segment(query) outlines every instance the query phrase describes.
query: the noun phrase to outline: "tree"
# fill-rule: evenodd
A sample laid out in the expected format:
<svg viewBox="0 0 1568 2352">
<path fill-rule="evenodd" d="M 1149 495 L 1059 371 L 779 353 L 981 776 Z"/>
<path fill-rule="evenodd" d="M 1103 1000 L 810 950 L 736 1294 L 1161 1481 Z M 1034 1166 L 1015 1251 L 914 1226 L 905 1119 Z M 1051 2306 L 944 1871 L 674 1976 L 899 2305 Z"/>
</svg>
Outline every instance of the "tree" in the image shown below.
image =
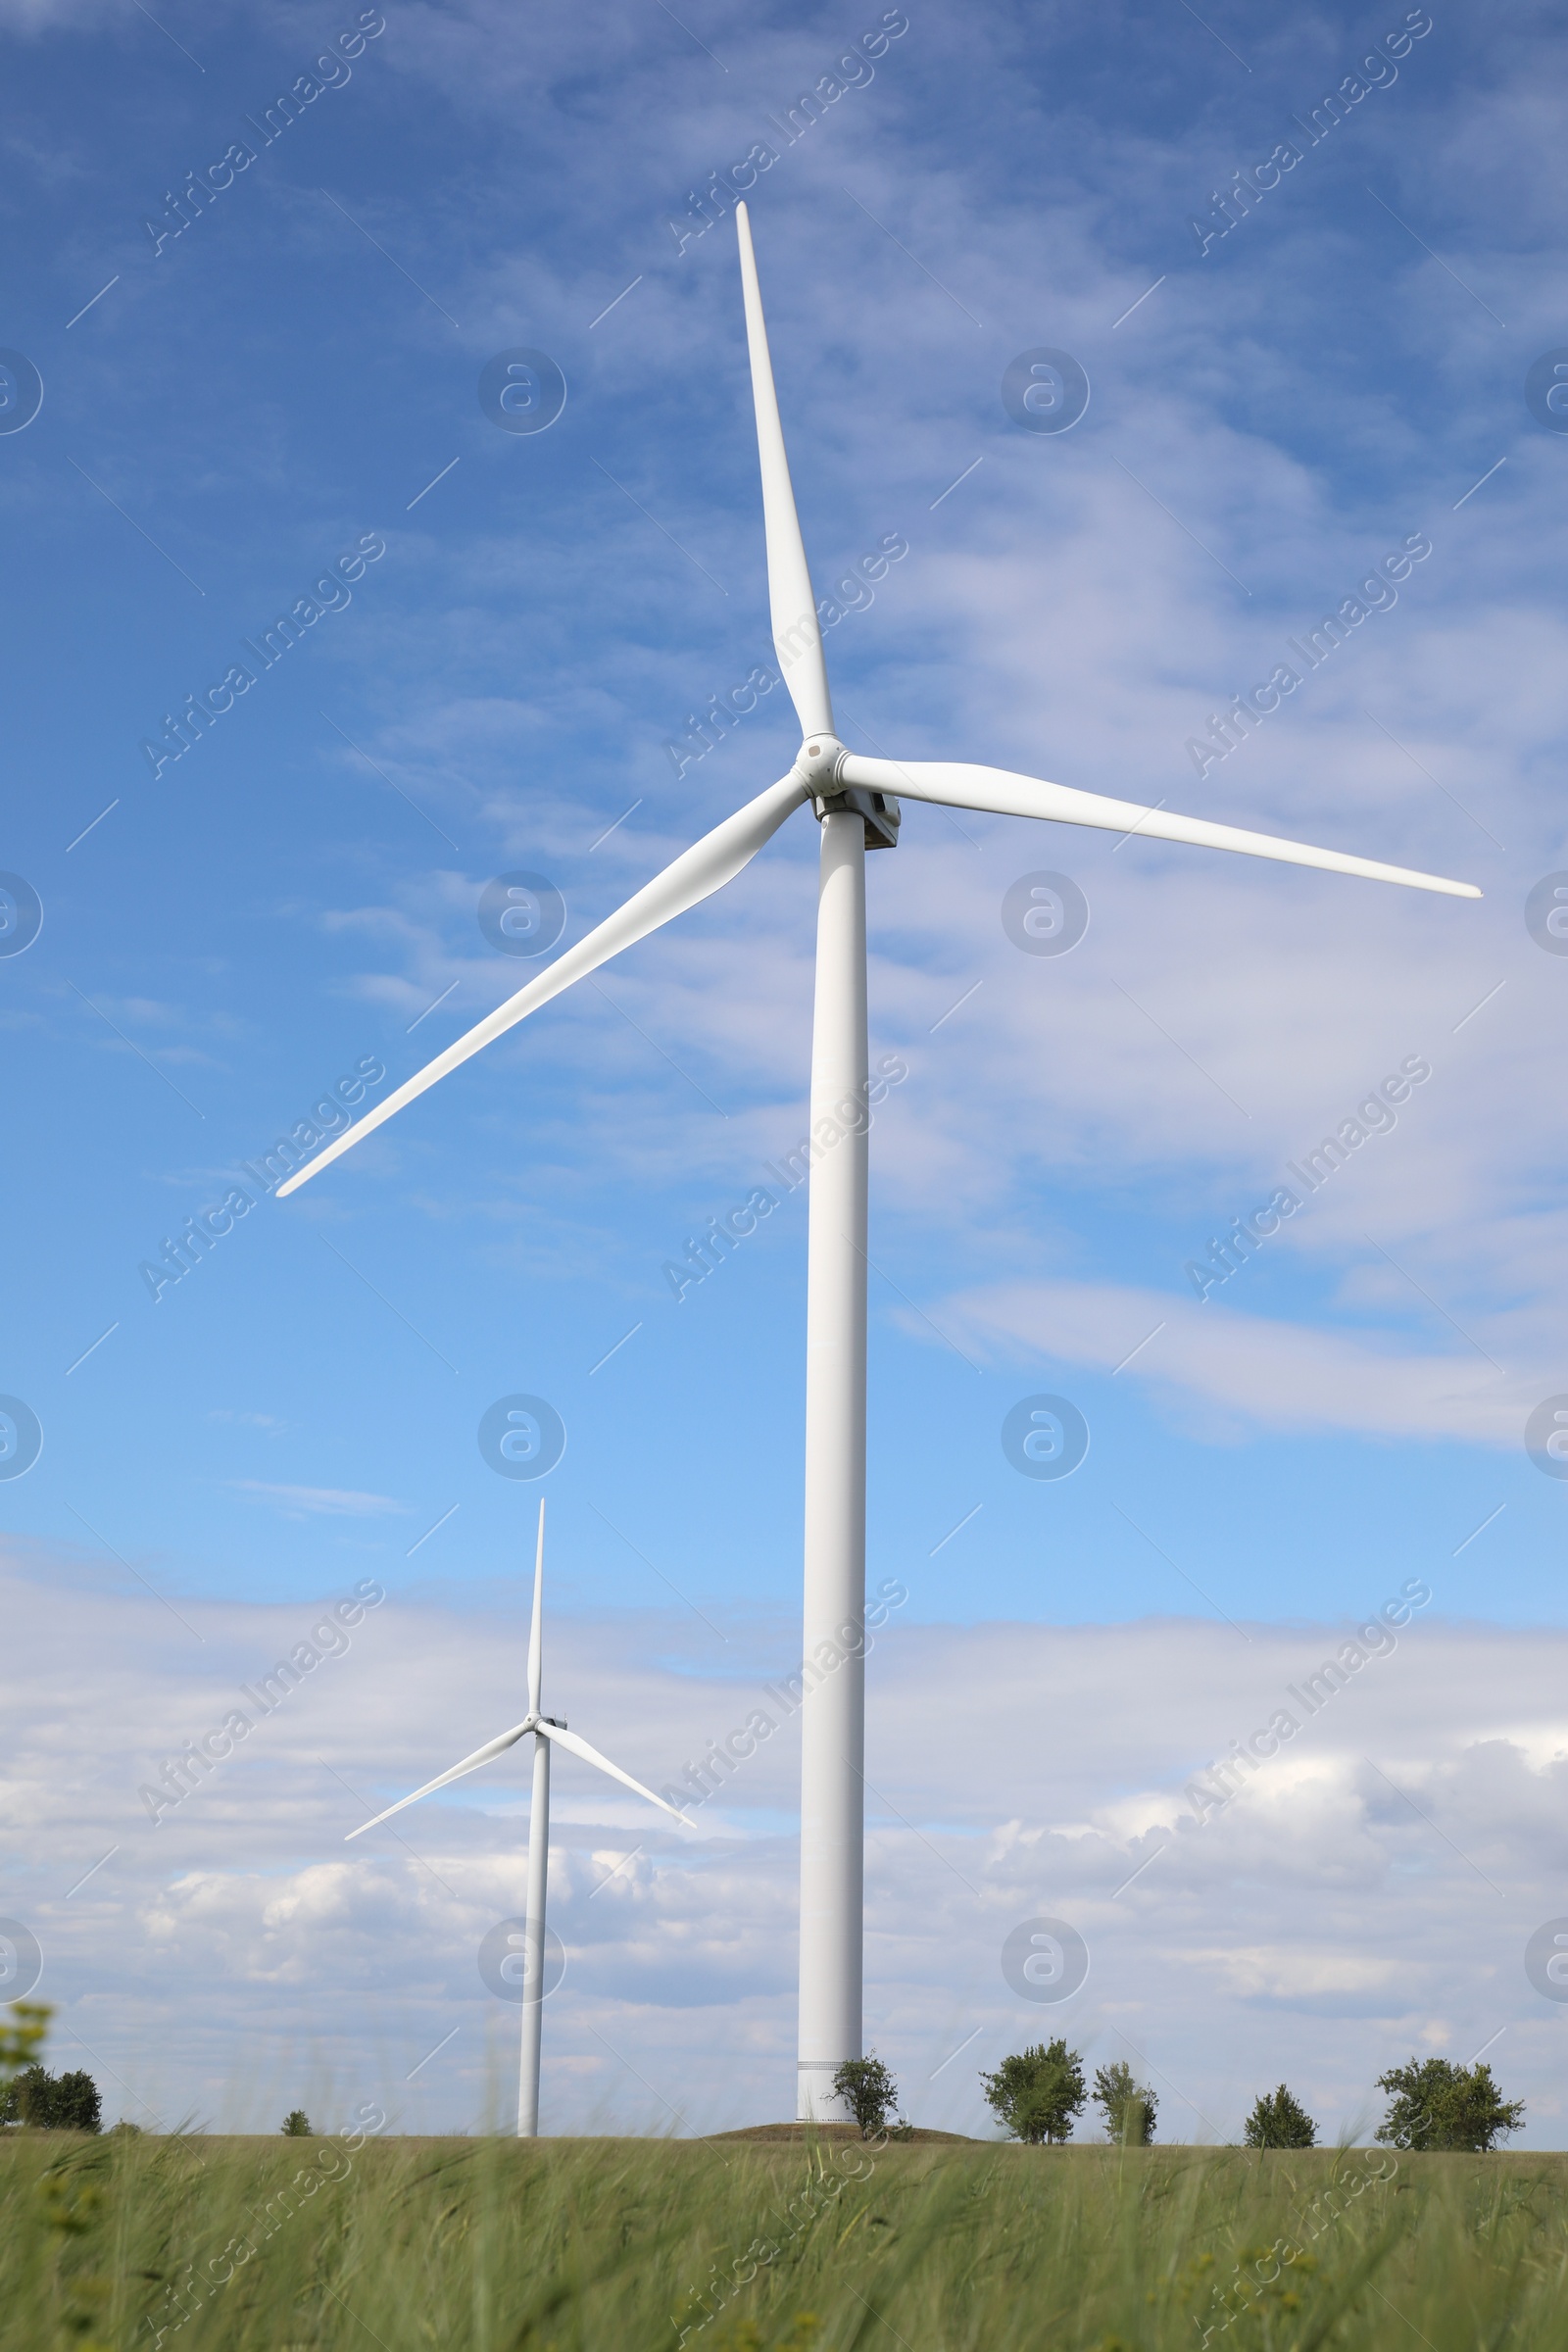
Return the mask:
<svg viewBox="0 0 1568 2352">
<path fill-rule="evenodd" d="M 289 2111 L 280 2128 L 281 2134 L 287 2136 L 314 2136 L 312 2127 L 306 2113 L 300 2109 Z"/>
<path fill-rule="evenodd" d="M 1525 2112 L 1524 2101 L 1503 2101 L 1489 2065 L 1457 2066 L 1444 2059 L 1413 2059 L 1408 2064 L 1378 2077 L 1378 2087 L 1390 2093 L 1392 2104 L 1375 2139 L 1418 2151 L 1445 2150 L 1491 2152 L 1499 2137 L 1520 2130 Z"/>
<path fill-rule="evenodd" d="M 0 2098 L 0 2118 L 7 2122 L 17 2122 L 34 2129 L 78 2131 L 96 2133 L 101 2131 L 101 2098 L 93 2079 L 83 2071 L 74 2071 L 55 2077 L 36 2062 L 19 2072 Z"/>
<path fill-rule="evenodd" d="M 1071 2134 L 1074 2120 L 1084 2107 L 1087 2094 L 1080 2056 L 1059 2037 L 1048 2045 L 1033 2045 L 1004 2058 L 997 2072 L 979 2076 L 986 2098 L 997 2118 L 1015 2138 L 1033 2144 L 1065 2142 Z"/>
<path fill-rule="evenodd" d="M 906 2132 L 909 2127 L 898 2125 L 898 2088 L 888 2067 L 873 2054 L 863 2058 L 841 2063 L 835 2071 L 833 2082 L 834 2094 L 848 2107 L 864 2139 L 900 2129 Z"/>
<path fill-rule="evenodd" d="M 1150 2089 L 1138 2083 L 1126 2062 L 1116 2061 L 1096 2070 L 1094 2101 L 1101 2108 L 1109 2137 L 1122 2145 L 1141 2146 L 1152 2142 L 1158 2097 Z"/>
<path fill-rule="evenodd" d="M 1316 2124 L 1283 2082 L 1272 2094 L 1259 2095 L 1247 2121 L 1244 2137 L 1246 2146 L 1258 2149 L 1308 2148 L 1317 2144 Z"/>
<path fill-rule="evenodd" d="M 4 2092 L 0 2112 L 5 2122 L 24 2125 L 35 2128 L 46 2128 L 52 2079 L 39 2062 L 34 2061 L 14 2073 Z"/>
<path fill-rule="evenodd" d="M 98 2133 L 102 2131 L 100 2093 L 91 2076 L 81 2069 L 60 2075 L 54 2082 L 52 2129 Z"/>
</svg>

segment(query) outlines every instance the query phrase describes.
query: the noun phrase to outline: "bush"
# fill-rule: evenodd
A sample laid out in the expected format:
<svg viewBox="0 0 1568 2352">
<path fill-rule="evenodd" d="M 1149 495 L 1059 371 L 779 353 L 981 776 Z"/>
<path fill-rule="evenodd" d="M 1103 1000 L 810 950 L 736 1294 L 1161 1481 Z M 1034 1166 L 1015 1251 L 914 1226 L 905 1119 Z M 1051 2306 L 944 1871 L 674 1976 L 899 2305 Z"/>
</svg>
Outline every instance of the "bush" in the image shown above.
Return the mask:
<svg viewBox="0 0 1568 2352">
<path fill-rule="evenodd" d="M 834 2094 L 847 2106 L 865 2139 L 893 2131 L 907 2132 L 909 2127 L 898 2123 L 898 2089 L 889 2069 L 874 2055 L 842 2063 L 836 2070 L 833 2082 Z"/>
<path fill-rule="evenodd" d="M 307 2115 L 303 2110 L 294 2109 L 286 2116 L 280 2128 L 281 2134 L 287 2136 L 314 2136 L 313 2130 Z"/>
<path fill-rule="evenodd" d="M 1389 2112 L 1375 2139 L 1417 2151 L 1443 2150 L 1491 2153 L 1499 2137 L 1520 2130 L 1525 2112 L 1524 2101 L 1503 2102 L 1489 2065 L 1457 2066 L 1444 2059 L 1412 2060 L 1404 2067 L 1393 2069 L 1378 2078 L 1378 2087 L 1392 2094 Z"/>
<path fill-rule="evenodd" d="M 1117 2061 L 1096 2070 L 1094 2099 L 1102 2111 L 1107 2134 L 1113 2141 L 1126 2146 L 1144 2146 L 1153 2141 L 1157 2097 L 1152 2090 L 1138 2083 L 1126 2062 Z"/>
<path fill-rule="evenodd" d="M 989 2106 L 1013 2137 L 1031 2144 L 1066 2142 L 1071 2133 L 1075 2118 L 1085 2106 L 1087 2096 L 1081 2059 L 1059 2036 L 1049 2045 L 1034 2045 L 1004 2058 L 997 2072 L 979 2077 Z"/>
<path fill-rule="evenodd" d="M 1317 2131 L 1315 2123 L 1282 2082 L 1273 2094 L 1262 2094 L 1256 2100 L 1245 2126 L 1244 2142 L 1248 2147 L 1259 2149 L 1307 2148 L 1317 2145 Z"/>
</svg>

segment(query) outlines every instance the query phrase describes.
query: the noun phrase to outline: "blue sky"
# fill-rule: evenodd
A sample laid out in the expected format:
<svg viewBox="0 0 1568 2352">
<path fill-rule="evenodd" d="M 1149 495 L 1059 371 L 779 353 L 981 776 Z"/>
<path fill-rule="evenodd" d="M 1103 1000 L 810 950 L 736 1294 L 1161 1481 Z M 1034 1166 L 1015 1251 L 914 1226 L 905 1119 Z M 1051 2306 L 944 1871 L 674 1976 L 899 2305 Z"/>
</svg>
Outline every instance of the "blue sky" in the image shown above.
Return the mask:
<svg viewBox="0 0 1568 2352">
<path fill-rule="evenodd" d="M 521 983 L 475 914 L 493 876 L 540 872 L 564 896 L 568 943 L 792 760 L 797 737 L 778 690 L 681 775 L 666 746 L 768 655 L 760 514 L 732 219 L 696 233 L 689 194 L 770 142 L 750 202 L 800 508 L 819 589 L 890 537 L 909 550 L 826 640 L 843 737 L 858 749 L 979 760 L 1478 881 L 1479 906 L 1107 836 L 906 808 L 901 848 L 869 865 L 873 1048 L 907 1064 L 874 1130 L 870 1574 L 908 1586 L 900 1627 L 1122 1629 L 1133 1690 L 1152 1623 L 1330 1628 L 1424 1576 L 1437 1617 L 1527 1640 L 1563 1630 L 1561 1491 L 1525 1453 L 1529 1412 L 1567 1385 L 1560 1112 L 1549 1074 L 1568 968 L 1526 931 L 1526 894 L 1568 858 L 1560 810 L 1562 523 L 1568 441 L 1527 409 L 1526 368 L 1567 339 L 1544 12 L 1154 9 L 808 12 L 428 8 L 204 14 L 170 7 L 8 7 L 6 345 L 42 375 L 42 410 L 0 443 L 12 723 L 1 863 L 38 894 L 42 932 L 1 966 L 12 1235 L 1 1386 L 39 1417 L 43 1455 L 3 1493 L 15 1572 L 71 1623 L 131 1756 L 178 1735 L 105 1630 L 138 1610 L 172 1644 L 156 1690 L 207 1669 L 156 1596 L 234 1641 L 374 1576 L 402 1614 L 397 1684 L 357 1701 L 364 1784 L 390 1796 L 471 1742 L 417 1681 L 423 1624 L 513 1642 L 535 1490 L 490 1473 L 474 1433 L 497 1396 L 543 1395 L 568 1431 L 551 1493 L 553 1608 L 703 1692 L 788 1662 L 799 1569 L 805 1214 L 800 1195 L 678 1304 L 661 1269 L 802 1133 L 809 1034 L 814 829 L 799 815 L 732 888 L 494 1047 L 300 1198 L 259 1203 L 155 1304 L 137 1268 L 357 1065 L 403 1077 Z M 1245 1269 L 1200 1302 L 1183 1269 L 1410 1056 L 1432 1074 Z M 1223 760 L 1188 746 L 1414 536 L 1432 553 Z M 30 1797 L 50 1740 L 22 1763 L 9 1913 L 47 1920 L 79 1998 L 106 1998 Z M 1004 1414 L 1033 1393 L 1065 1394 L 1090 1424 L 1088 1459 L 1059 1485 L 1017 1477 L 1001 1449 Z M 1000 397 L 1007 363 L 1041 345 L 1072 353 L 1092 393 L 1071 432 L 1021 431 Z M 1038 869 L 1070 873 L 1092 912 L 1070 956 L 1020 955 L 1000 918 L 1008 886 Z M 487 362 L 537 348 L 565 377 L 564 411 L 538 435 L 497 430 L 476 390 Z M 382 549 L 267 670 L 245 649 L 350 551 Z M 255 680 L 178 761 L 147 759 L 167 715 L 248 661 Z M 262 1847 L 192 1848 L 183 1870 L 308 1874 L 283 1792 Z M 270 143 L 248 125 L 342 33 L 352 57 Z M 203 2099 L 233 2080 L 238 1992 L 215 1961 Z M 174 236 L 167 197 L 241 140 L 255 157 Z M 1211 195 L 1291 141 L 1300 153 L 1221 238 Z M 882 23 L 824 117 L 786 145 L 784 110 Z M 143 1844 L 111 1916 L 133 1940 L 171 1866 Z M 1389 65 L 1314 144 L 1302 122 L 1379 43 Z M 975 1825 L 1011 1816 L 1007 1750 L 975 1761 Z M 1086 1821 L 1161 1776 L 1111 1756 Z M 1236 1728 L 1171 1731 L 1172 1788 Z M 768 1887 L 789 1889 L 787 1791 L 767 1803 Z M 1536 1856 L 1520 1915 L 1548 1916 L 1561 1856 Z M 787 1985 L 755 2032 L 789 2049 Z M 1427 2025 L 1468 1998 L 1460 1961 Z"/>
</svg>

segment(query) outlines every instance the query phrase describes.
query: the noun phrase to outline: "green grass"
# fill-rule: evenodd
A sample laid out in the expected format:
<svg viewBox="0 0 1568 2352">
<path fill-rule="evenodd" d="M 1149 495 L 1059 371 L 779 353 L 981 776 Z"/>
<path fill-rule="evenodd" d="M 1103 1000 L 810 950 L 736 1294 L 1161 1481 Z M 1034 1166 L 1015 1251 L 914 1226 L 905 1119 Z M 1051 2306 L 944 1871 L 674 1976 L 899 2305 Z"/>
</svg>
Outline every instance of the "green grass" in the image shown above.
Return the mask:
<svg viewBox="0 0 1568 2352">
<path fill-rule="evenodd" d="M 0 2144 L 0 2345 L 43 2352 L 66 2346 L 200 2352 L 279 2352 L 320 2346 L 454 2352 L 675 2352 L 685 2323 L 695 2352 L 895 2352 L 1201 2351 L 1267 2352 L 1332 2347 L 1439 2352 L 1559 2352 L 1568 2341 L 1568 2158 L 1424 2156 L 1361 2150 L 1258 2155 L 1228 2149 L 892 2145 L 882 2148 L 623 2140 L 314 2139 L 11 2133 Z"/>
</svg>

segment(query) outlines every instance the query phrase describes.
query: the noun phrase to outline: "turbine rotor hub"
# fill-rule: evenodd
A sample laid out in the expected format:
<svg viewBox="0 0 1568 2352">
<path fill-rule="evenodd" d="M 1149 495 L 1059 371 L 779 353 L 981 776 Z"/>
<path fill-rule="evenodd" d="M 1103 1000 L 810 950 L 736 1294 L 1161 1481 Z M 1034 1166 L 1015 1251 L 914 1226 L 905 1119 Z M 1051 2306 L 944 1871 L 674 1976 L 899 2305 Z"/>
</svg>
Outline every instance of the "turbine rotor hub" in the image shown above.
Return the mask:
<svg viewBox="0 0 1568 2352">
<path fill-rule="evenodd" d="M 839 766 L 847 753 L 846 748 L 836 736 L 829 732 L 812 736 L 804 741 L 795 762 L 795 771 L 811 790 L 814 798 L 832 793 L 837 783 Z"/>
<path fill-rule="evenodd" d="M 820 822 L 829 813 L 852 813 L 862 817 L 866 850 L 896 847 L 901 819 L 900 804 L 893 795 L 865 787 L 841 785 L 839 778 L 848 751 L 832 733 L 820 733 L 804 740 L 794 770 L 810 791 L 815 814 Z"/>
</svg>

